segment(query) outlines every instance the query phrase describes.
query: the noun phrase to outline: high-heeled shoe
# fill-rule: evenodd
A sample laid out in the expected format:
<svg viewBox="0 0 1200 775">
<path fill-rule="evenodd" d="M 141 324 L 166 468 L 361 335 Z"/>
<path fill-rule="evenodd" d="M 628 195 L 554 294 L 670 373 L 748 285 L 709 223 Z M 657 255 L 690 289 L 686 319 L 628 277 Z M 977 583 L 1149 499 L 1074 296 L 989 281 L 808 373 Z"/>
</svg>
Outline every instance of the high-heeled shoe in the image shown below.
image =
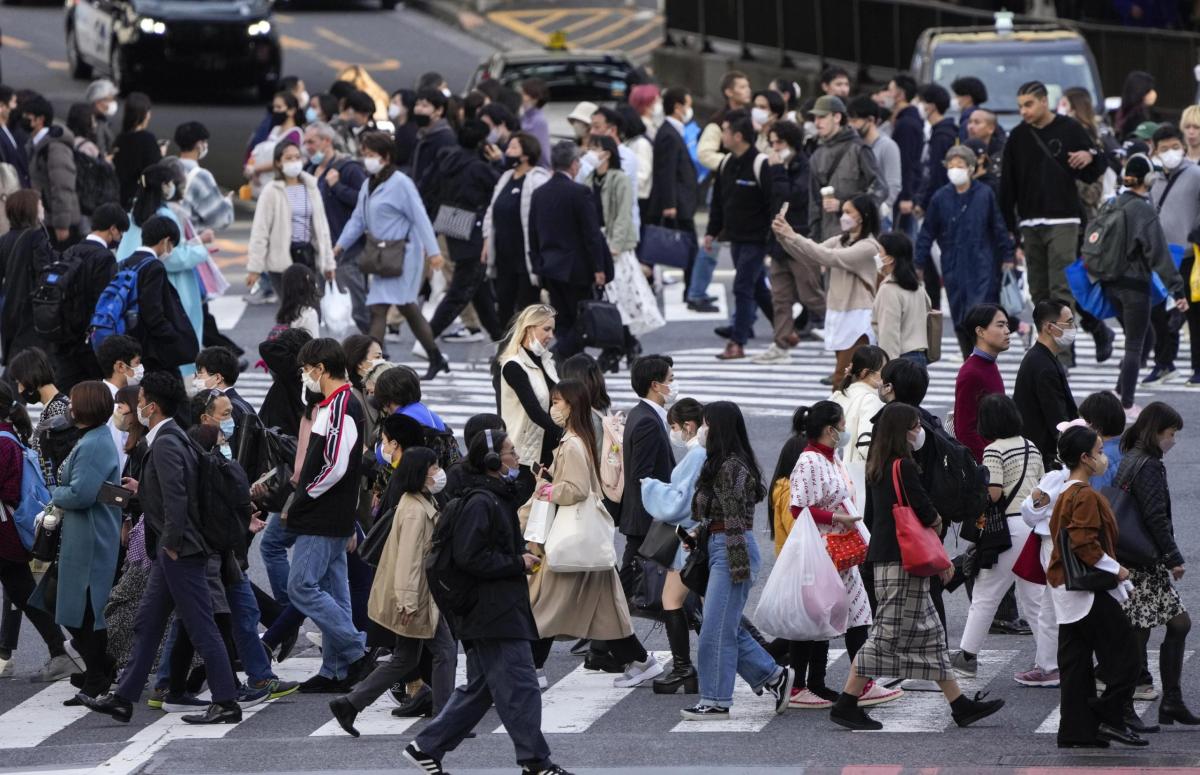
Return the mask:
<svg viewBox="0 0 1200 775">
<path fill-rule="evenodd" d="M 683 661 L 676 659 L 673 664 L 673 668 L 671 672 L 654 679 L 652 686 L 654 694 L 675 694 L 682 688 L 684 694 L 698 694 L 698 674 L 690 661 Z"/>
<path fill-rule="evenodd" d="M 1176 689 L 1172 690 L 1165 690 L 1159 706 L 1158 721 L 1159 725 L 1171 725 L 1177 723 L 1184 725 L 1195 726 L 1200 725 L 1200 718 L 1193 714 L 1184 704 L 1181 690 Z"/>
<path fill-rule="evenodd" d="M 426 374 L 422 377 L 422 381 L 430 381 L 436 378 L 440 372 L 450 373 L 450 367 L 447 359 L 442 355 L 440 351 L 436 350 L 429 354 L 429 366 Z"/>
</svg>

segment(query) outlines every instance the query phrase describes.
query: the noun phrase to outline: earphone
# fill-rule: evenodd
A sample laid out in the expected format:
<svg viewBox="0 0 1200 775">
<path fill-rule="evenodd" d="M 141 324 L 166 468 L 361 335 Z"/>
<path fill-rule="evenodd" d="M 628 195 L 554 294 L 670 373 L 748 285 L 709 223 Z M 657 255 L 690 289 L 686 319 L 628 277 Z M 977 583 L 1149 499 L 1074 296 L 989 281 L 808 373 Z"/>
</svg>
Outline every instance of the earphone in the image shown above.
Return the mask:
<svg viewBox="0 0 1200 775">
<path fill-rule="evenodd" d="M 483 459 L 484 468 L 489 471 L 495 472 L 501 470 L 502 464 L 500 456 L 495 448 L 491 429 L 485 429 L 485 436 L 487 447 L 487 451 Z"/>
</svg>

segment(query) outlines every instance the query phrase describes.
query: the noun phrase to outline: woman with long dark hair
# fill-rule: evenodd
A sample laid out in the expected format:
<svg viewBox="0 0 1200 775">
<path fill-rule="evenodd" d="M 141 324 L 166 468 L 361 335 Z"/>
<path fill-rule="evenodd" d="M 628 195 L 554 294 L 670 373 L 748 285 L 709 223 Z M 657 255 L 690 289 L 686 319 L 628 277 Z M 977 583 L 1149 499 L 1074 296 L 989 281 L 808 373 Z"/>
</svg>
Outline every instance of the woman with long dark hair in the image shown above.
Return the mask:
<svg viewBox="0 0 1200 775">
<path fill-rule="evenodd" d="M 148 167 L 158 162 L 162 157 L 162 151 L 154 134 L 147 129 L 152 117 L 150 97 L 140 92 L 132 92 L 125 98 L 123 108 L 121 133 L 115 139 L 112 146 L 113 164 L 117 174 L 122 208 L 129 210 L 133 202 L 141 175 Z"/>
<path fill-rule="evenodd" d="M 282 273 L 279 292 L 280 306 L 276 316 L 276 325 L 292 328 L 304 328 L 314 339 L 320 337 L 320 322 L 319 307 L 321 294 L 317 287 L 314 273 L 306 266 L 299 264 L 293 264 Z"/>
<path fill-rule="evenodd" d="M 739 675 L 757 692 L 767 690 L 774 699 L 776 714 L 787 708 L 795 673 L 791 668 L 779 666 L 742 625 L 742 615 L 761 562 L 753 527 L 754 508 L 766 495 L 762 474 L 749 441 L 744 419 L 736 404 L 726 401 L 711 402 L 704 410 L 706 458 L 700 470 L 693 505 L 693 518 L 702 523 L 701 534 L 707 541 L 709 576 L 705 594 L 705 614 L 699 637 L 698 654 L 700 702 L 680 712 L 685 720 L 727 719 L 733 700 L 735 678 Z"/>
<path fill-rule="evenodd" d="M 1129 71 L 1122 88 L 1121 104 L 1115 116 L 1118 138 L 1123 141 L 1131 137 L 1141 123 L 1155 120 L 1157 113 L 1154 109 L 1158 96 L 1154 77 L 1149 73 L 1139 70 Z"/>
<path fill-rule="evenodd" d="M 841 726 L 857 730 L 880 730 L 883 724 L 870 718 L 859 705 L 859 698 L 872 674 L 936 681 L 951 706 L 953 718 L 959 726 L 968 726 L 998 711 L 1004 704 L 1003 700 L 984 701 L 979 693 L 973 699 L 964 696 L 954 677 L 947 648 L 946 634 L 930 597 L 930 577 L 913 575 L 904 569 L 892 508 L 898 504 L 898 492 L 923 525 L 938 531 L 942 522 L 920 480 L 920 472 L 912 451 L 924 445 L 925 432 L 918 411 L 912 406 L 894 401 L 886 406 L 875 423 L 866 470 L 871 499 L 872 536 L 866 561 L 872 564 L 876 601 L 873 624 L 866 641 L 851 664 L 850 674 L 843 690 L 831 710 L 831 720 Z M 949 579 L 953 569 L 942 572 L 943 582 Z"/>
<path fill-rule="evenodd" d="M 68 395 L 59 390 L 53 380 L 53 370 L 46 354 L 40 347 L 31 347 L 18 353 L 10 360 L 7 376 L 15 382 L 19 392 L 19 397 L 27 406 L 40 403 L 43 407 L 38 424 L 38 430 L 49 427 L 55 418 L 68 414 L 70 403 Z M 30 440 L 30 447 L 37 452 L 45 483 L 49 486 L 57 484 L 57 468 L 70 450 L 64 451 L 61 457 L 56 458 L 57 449 L 42 449 L 43 433 L 34 433 Z"/>
<path fill-rule="evenodd" d="M 899 232 L 890 232 L 879 237 L 882 278 L 874 301 L 872 323 L 879 345 L 891 359 L 902 357 L 911 359 L 924 366 L 928 364 L 928 317 L 931 305 L 916 271 L 913 259 L 913 244 L 907 235 Z"/>
</svg>

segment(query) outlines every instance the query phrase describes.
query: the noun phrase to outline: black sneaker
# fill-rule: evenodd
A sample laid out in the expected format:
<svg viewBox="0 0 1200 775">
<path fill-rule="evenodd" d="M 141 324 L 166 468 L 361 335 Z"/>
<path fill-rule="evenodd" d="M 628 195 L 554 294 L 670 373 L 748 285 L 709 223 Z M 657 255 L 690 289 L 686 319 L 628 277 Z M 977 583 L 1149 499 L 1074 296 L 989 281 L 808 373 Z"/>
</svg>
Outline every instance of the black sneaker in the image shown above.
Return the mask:
<svg viewBox="0 0 1200 775">
<path fill-rule="evenodd" d="M 570 653 L 575 656 L 584 656 L 589 652 L 591 643 L 590 639 L 584 638 L 578 640 L 570 649 Z"/>
<path fill-rule="evenodd" d="M 343 693 L 349 690 L 350 686 L 344 681 L 333 678 L 324 677 L 318 674 L 300 684 L 299 689 L 300 693 Z"/>
<path fill-rule="evenodd" d="M 763 688 L 774 697 L 776 702 L 776 713 L 781 714 L 787 709 L 795 677 L 795 671 L 790 667 L 783 667 L 778 677 L 773 681 L 768 681 Z"/>
<path fill-rule="evenodd" d="M 404 758 L 429 775 L 441 775 L 445 772 L 437 759 L 419 750 L 414 741 L 406 747 L 403 753 Z"/>
<path fill-rule="evenodd" d="M 522 775 L 574 775 L 557 764 L 547 763 L 547 764 L 533 767 L 527 766 L 523 767 Z"/>
<path fill-rule="evenodd" d="M 968 702 L 961 712 L 953 712 L 952 715 L 956 724 L 961 727 L 966 727 L 999 711 L 1005 704 L 1003 698 L 989 701 L 985 700 L 987 692 L 978 692 Z"/>
<path fill-rule="evenodd" d="M 691 707 L 681 710 L 681 715 L 684 720 L 702 720 L 725 719 L 729 718 L 729 709 L 710 705 L 702 702 Z"/>
<path fill-rule="evenodd" d="M 883 729 L 883 724 L 877 720 L 871 719 L 859 706 L 842 707 L 835 703 L 830 712 L 830 717 L 832 721 L 840 726 L 857 731 L 877 731 Z"/>
</svg>

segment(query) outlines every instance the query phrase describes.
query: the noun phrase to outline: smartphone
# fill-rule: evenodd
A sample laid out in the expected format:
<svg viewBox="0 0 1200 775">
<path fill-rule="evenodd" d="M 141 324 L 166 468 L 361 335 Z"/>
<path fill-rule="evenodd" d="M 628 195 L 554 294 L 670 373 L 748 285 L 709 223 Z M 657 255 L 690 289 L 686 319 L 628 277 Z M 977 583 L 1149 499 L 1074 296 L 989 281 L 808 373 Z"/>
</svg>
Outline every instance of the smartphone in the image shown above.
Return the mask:
<svg viewBox="0 0 1200 775">
<path fill-rule="evenodd" d="M 548 468 L 539 463 L 535 463 L 531 466 L 531 470 L 535 476 L 535 477 L 552 483 L 553 479 Z"/>
<path fill-rule="evenodd" d="M 676 534 L 684 545 L 686 547 L 690 550 L 694 549 L 696 545 L 696 540 L 688 530 L 682 526 L 676 526 Z"/>
</svg>

